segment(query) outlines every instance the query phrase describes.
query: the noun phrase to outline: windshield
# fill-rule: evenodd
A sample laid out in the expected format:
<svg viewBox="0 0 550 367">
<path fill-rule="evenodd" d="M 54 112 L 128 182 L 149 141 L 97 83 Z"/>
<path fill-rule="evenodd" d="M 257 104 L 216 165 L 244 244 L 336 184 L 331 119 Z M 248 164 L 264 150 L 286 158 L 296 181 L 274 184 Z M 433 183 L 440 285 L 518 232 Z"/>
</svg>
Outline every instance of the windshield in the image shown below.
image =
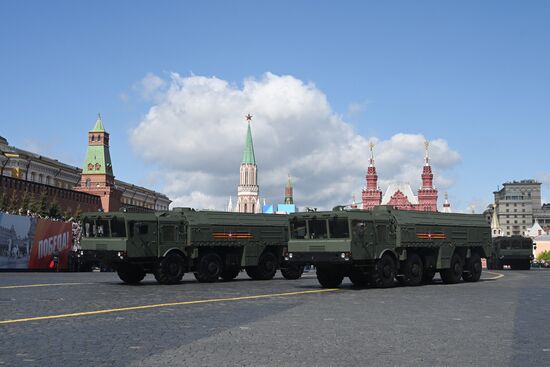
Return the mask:
<svg viewBox="0 0 550 367">
<path fill-rule="evenodd" d="M 120 218 L 106 219 L 103 218 L 99 219 L 90 219 L 86 218 L 83 223 L 83 236 L 87 238 L 94 237 L 111 237 L 115 238 L 126 237 L 126 227 L 124 219 Z"/>
<path fill-rule="evenodd" d="M 295 218 L 290 221 L 290 237 L 293 239 L 339 239 L 350 238 L 349 222 L 347 218 L 336 217 L 331 219 L 317 218 L 307 219 Z"/>
</svg>

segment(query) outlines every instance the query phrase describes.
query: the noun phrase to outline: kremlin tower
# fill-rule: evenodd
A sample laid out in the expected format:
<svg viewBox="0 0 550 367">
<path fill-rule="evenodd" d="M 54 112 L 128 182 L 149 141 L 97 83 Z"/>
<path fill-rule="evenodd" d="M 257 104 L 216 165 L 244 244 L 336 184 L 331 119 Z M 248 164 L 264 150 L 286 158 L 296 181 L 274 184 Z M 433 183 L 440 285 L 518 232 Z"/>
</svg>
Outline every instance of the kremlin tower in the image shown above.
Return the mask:
<svg viewBox="0 0 550 367">
<path fill-rule="evenodd" d="M 250 124 L 252 117 L 249 113 L 246 118 L 248 124 L 243 157 L 240 168 L 240 183 L 238 187 L 238 191 L 237 202 L 235 211 L 243 213 L 261 213 L 261 210 L 259 198 L 259 187 L 257 183 L 257 167 L 255 159 L 252 137 Z"/>
<path fill-rule="evenodd" d="M 75 187 L 75 190 L 95 195 L 100 197 L 102 209 L 106 212 L 119 210 L 122 196 L 122 192 L 116 188 L 110 155 L 109 146 L 109 135 L 104 128 L 101 117 L 99 114 L 94 127 L 88 134 L 88 147 L 79 185 Z"/>
<path fill-rule="evenodd" d="M 369 146 L 371 152 L 371 156 L 367 173 L 366 178 L 366 187 L 362 191 L 362 202 L 363 210 L 370 210 L 375 206 L 380 205 L 382 197 L 382 191 L 378 187 L 377 180 L 378 182 L 378 177 L 374 163 L 374 154 L 373 152 L 374 144 L 370 141 Z"/>
</svg>

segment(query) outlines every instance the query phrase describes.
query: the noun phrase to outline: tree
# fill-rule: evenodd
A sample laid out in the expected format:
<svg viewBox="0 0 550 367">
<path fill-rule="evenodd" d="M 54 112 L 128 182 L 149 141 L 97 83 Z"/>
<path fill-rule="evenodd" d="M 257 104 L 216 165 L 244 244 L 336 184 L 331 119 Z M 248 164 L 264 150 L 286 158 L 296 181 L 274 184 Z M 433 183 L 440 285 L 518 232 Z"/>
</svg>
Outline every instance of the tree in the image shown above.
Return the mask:
<svg viewBox="0 0 550 367">
<path fill-rule="evenodd" d="M 30 208 L 30 202 L 31 198 L 28 191 L 25 190 L 21 200 L 21 208 L 26 215 L 27 210 L 31 209 Z"/>
<path fill-rule="evenodd" d="M 537 255 L 537 260 L 550 260 L 550 250 L 545 250 Z"/>
<path fill-rule="evenodd" d="M 18 196 L 16 192 L 16 190 L 13 190 L 11 195 L 9 198 L 8 211 L 12 212 L 13 213 L 17 213 L 20 207 L 19 206 L 19 201 Z"/>
<path fill-rule="evenodd" d="M 48 204 L 48 200 L 47 193 L 45 189 L 43 189 L 40 195 L 38 209 L 38 214 L 42 216 L 47 216 L 49 211 Z"/>
<path fill-rule="evenodd" d="M 9 196 L 7 192 L 2 191 L 0 194 L 0 210 L 2 211 L 6 211 L 8 210 L 9 202 Z"/>
<path fill-rule="evenodd" d="M 30 198 L 29 207 L 28 209 L 34 214 L 38 213 L 40 207 L 40 203 L 37 197 L 33 194 Z"/>
<path fill-rule="evenodd" d="M 56 199 L 54 198 L 50 204 L 48 210 L 48 216 L 52 218 L 57 218 L 61 215 L 60 214 L 59 206 Z"/>
</svg>

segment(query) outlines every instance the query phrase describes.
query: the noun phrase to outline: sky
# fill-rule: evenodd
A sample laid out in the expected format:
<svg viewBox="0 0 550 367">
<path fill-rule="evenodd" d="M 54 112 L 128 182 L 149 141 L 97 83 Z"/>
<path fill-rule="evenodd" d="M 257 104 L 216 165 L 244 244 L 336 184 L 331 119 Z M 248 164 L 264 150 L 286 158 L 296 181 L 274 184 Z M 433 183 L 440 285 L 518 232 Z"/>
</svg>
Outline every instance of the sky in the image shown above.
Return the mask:
<svg viewBox="0 0 550 367">
<path fill-rule="evenodd" d="M 483 211 L 493 198 L 492 192 L 506 181 L 533 178 L 542 182 L 543 201 L 550 202 L 550 171 L 548 151 L 550 125 L 550 3 L 546 1 L 215 1 L 89 1 L 0 1 L 0 134 L 12 144 L 80 167 L 84 160 L 88 130 L 93 127 L 98 112 L 111 136 L 111 155 L 116 178 L 167 193 L 176 206 L 224 209 L 230 196 L 235 200 L 246 131 L 245 114 L 251 113 L 261 198 L 270 203 L 282 202 L 287 174 L 293 177 L 296 204 L 324 208 L 359 200 L 369 157 L 368 142 L 375 142 L 375 158 L 382 191 L 392 182 L 409 182 L 415 191 L 419 186 L 425 139 L 431 142 L 430 154 L 441 201 L 447 191 L 454 211 Z"/>
</svg>

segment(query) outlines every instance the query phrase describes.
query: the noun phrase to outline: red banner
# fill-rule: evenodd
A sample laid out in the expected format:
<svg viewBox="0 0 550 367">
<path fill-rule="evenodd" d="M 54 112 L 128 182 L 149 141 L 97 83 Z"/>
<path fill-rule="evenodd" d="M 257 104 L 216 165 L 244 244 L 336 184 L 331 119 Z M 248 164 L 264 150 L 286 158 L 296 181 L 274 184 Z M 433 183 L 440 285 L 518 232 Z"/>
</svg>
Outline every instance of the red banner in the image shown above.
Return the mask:
<svg viewBox="0 0 550 367">
<path fill-rule="evenodd" d="M 70 223 L 61 222 L 57 222 L 46 220 L 38 219 L 35 235 L 33 239 L 28 266 L 29 269 L 48 269 L 51 261 L 53 260 L 54 254 L 58 254 L 58 269 L 68 269 L 68 256 L 72 246 L 72 228 Z"/>
</svg>

